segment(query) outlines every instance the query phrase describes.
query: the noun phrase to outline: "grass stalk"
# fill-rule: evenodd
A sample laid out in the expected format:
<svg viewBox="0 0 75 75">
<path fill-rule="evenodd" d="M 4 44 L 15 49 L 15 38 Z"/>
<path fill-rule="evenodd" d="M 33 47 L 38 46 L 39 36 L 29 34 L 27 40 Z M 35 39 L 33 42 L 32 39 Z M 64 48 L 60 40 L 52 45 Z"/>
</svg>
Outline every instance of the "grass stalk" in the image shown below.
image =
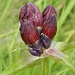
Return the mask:
<svg viewBox="0 0 75 75">
<path fill-rule="evenodd" d="M 0 20 L 0 21 L 4 21 L 3 20 L 6 14 L 7 13 L 12 1 L 13 0 L 8 0 L 3 12 L 1 17 Z"/>
<path fill-rule="evenodd" d="M 61 16 L 59 17 L 57 25 L 58 25 L 57 28 L 58 28 L 57 33 L 55 40 L 58 40 L 59 34 L 62 26 L 66 19 L 70 13 L 75 4 L 75 0 L 70 0 L 66 7 L 64 8 L 63 9 Z"/>
</svg>

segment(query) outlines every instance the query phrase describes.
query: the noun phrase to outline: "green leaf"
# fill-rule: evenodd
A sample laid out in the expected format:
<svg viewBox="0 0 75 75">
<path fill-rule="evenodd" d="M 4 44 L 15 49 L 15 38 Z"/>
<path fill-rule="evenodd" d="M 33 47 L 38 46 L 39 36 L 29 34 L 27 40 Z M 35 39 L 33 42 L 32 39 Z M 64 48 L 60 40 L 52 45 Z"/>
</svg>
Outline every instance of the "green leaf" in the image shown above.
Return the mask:
<svg viewBox="0 0 75 75">
<path fill-rule="evenodd" d="M 55 46 L 55 48 L 64 52 L 64 51 L 68 51 L 74 49 L 75 49 L 75 42 L 67 43 L 62 42 L 58 42 Z"/>
<path fill-rule="evenodd" d="M 44 58 L 43 54 L 41 57 L 36 57 L 30 54 L 28 50 L 22 50 L 20 53 L 20 55 L 18 59 L 12 64 L 7 67 L 0 75 L 7 75 L 19 70 L 23 70 L 21 69 L 32 67 L 37 65 L 41 63 L 46 57 L 46 55 Z"/>
<path fill-rule="evenodd" d="M 55 44 L 51 44 L 54 46 L 52 48 L 52 45 L 49 49 L 45 50 L 44 50 L 43 54 L 39 57 L 34 56 L 30 54 L 28 50 L 22 50 L 20 51 L 20 55 L 18 59 L 12 64 L 7 67 L 0 75 L 7 75 L 17 71 L 32 67 L 37 65 L 43 62 L 44 64 L 49 63 L 47 62 L 49 61 L 45 62 L 47 57 L 52 57 L 52 59 L 53 59 L 59 63 L 60 61 L 60 63 L 65 65 L 66 66 L 74 72 L 75 72 L 75 71 L 74 67 L 70 61 L 68 56 L 65 54 L 60 51 L 62 50 L 58 50 L 63 48 L 56 48 L 57 46 L 56 47 Z M 65 48 L 64 49 L 68 47 L 68 45 L 71 45 L 69 44 L 66 45 L 63 43 L 65 46 Z M 73 47 L 74 49 L 74 44 L 73 46 L 74 43 L 72 43 L 71 48 Z M 46 67 L 47 69 L 46 64 L 44 68 L 44 66 L 43 64 L 44 70 L 45 70 Z M 59 44 L 58 46 L 63 47 L 64 46 L 60 46 L 63 44 Z M 49 73 L 45 71 L 44 73 L 45 74 L 46 73 L 47 74 Z M 59 43 L 56 44 L 57 45 Z M 47 64 L 47 66 L 48 66 L 48 65 Z M 55 46 L 55 48 L 54 47 Z"/>
<path fill-rule="evenodd" d="M 55 48 L 61 51 L 64 51 L 66 46 L 67 46 L 67 43 L 62 42 L 58 42 L 55 46 Z"/>
<path fill-rule="evenodd" d="M 75 72 L 75 69 L 71 62 L 70 63 L 69 57 L 70 56 L 68 56 L 60 51 L 60 50 L 55 49 L 57 48 L 50 47 L 50 48 L 46 50 L 46 54 L 52 57 L 55 61 L 59 62 L 64 65 L 66 66 L 74 72 Z"/>
</svg>

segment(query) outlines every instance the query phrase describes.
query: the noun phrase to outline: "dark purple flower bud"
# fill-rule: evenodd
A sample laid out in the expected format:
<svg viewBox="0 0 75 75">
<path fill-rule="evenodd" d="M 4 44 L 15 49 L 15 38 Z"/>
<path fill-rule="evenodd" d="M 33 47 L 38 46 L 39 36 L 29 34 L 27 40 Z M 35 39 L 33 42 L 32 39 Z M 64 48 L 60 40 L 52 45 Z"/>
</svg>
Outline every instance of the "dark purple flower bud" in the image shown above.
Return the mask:
<svg viewBox="0 0 75 75">
<path fill-rule="evenodd" d="M 42 14 L 43 16 L 43 23 L 48 19 L 50 15 L 54 14 L 55 18 L 57 15 L 56 11 L 53 6 L 49 5 L 48 5 L 44 10 Z"/>
<path fill-rule="evenodd" d="M 23 22 L 21 24 L 20 31 L 22 39 L 28 46 L 32 46 L 33 48 L 34 49 L 30 51 L 31 53 L 32 54 L 38 56 L 38 53 L 40 56 L 42 53 L 42 48 L 39 40 L 40 38 L 40 37 L 36 28 L 33 24 L 34 23 L 29 20 L 25 19 L 23 19 Z M 35 53 L 36 51 L 37 53 L 37 54 Z M 34 50 L 35 50 L 35 51 L 34 52 Z M 33 51 L 33 52 L 32 53 L 32 51 Z"/>
<path fill-rule="evenodd" d="M 42 47 L 40 41 L 38 42 L 37 40 L 36 44 L 35 44 L 29 48 L 32 48 L 28 50 L 30 51 L 30 53 L 35 56 L 40 56 L 43 52 Z"/>
<path fill-rule="evenodd" d="M 20 21 L 21 23 L 23 19 L 27 19 L 33 22 L 34 26 L 39 27 L 37 26 L 42 26 L 42 13 L 41 15 L 40 11 L 37 6 L 33 4 L 28 2 L 28 4 L 27 2 L 25 6 L 21 8 L 20 15 Z"/>
<path fill-rule="evenodd" d="M 39 52 L 35 50 L 30 50 L 30 53 L 35 56 L 40 56 Z"/>
<path fill-rule="evenodd" d="M 44 12 L 41 14 L 40 11 L 37 6 L 33 4 L 28 2 L 29 3 L 25 3 L 27 4 L 21 8 L 20 15 L 19 17 L 21 26 L 20 27 L 20 32 L 22 39 L 28 46 L 29 47 L 29 51 L 32 55 L 36 56 L 40 56 L 43 52 L 42 48 L 43 45 L 43 47 L 47 49 L 48 48 L 50 47 L 52 40 L 53 39 L 55 35 L 57 30 L 56 21 L 56 15 L 57 15 L 55 10 L 53 6 L 49 5 L 45 8 Z M 41 45 L 42 43 L 42 46 Z"/>
<path fill-rule="evenodd" d="M 21 24 L 20 30 L 21 32 L 21 36 L 24 42 L 29 45 L 33 45 L 38 39 L 39 41 L 39 36 L 38 32 L 36 28 L 30 20 L 27 20 L 25 18 Z"/>
<path fill-rule="evenodd" d="M 56 18 L 53 13 L 52 16 L 51 14 L 45 23 L 43 27 L 43 28 L 42 32 L 52 40 L 53 39 L 55 35 L 57 30 L 57 25 Z"/>
<path fill-rule="evenodd" d="M 41 38 L 42 39 L 42 42 L 44 45 L 43 45 L 45 48 L 49 48 L 50 45 L 51 45 L 51 42 L 55 35 L 57 30 L 57 23 L 56 23 L 56 18 L 54 14 L 50 15 L 49 18 L 46 20 L 46 22 L 44 23 L 44 25 L 43 25 L 43 30 L 42 30 L 42 33 L 41 36 L 43 36 Z M 42 35 L 42 34 L 44 34 Z M 44 40 L 44 41 L 43 40 Z M 46 46 L 47 45 L 47 46 Z"/>
<path fill-rule="evenodd" d="M 42 32 L 41 37 L 42 46 L 47 49 L 48 48 L 49 48 L 52 42 L 52 40 L 44 34 Z"/>
</svg>

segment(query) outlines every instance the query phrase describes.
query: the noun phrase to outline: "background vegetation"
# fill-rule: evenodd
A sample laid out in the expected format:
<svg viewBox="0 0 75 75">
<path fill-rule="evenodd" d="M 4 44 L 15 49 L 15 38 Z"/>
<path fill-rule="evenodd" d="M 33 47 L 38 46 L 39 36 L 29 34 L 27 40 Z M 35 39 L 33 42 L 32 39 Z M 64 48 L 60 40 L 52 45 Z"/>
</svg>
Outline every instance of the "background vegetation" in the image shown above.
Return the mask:
<svg viewBox="0 0 75 75">
<path fill-rule="evenodd" d="M 19 16 L 20 8 L 26 4 L 27 0 L 0 0 L 0 73 L 8 67 L 8 65 L 12 64 L 15 60 L 16 61 L 19 55 L 19 52 L 13 53 L 16 51 L 20 50 L 25 49 L 27 48 L 23 41 L 21 40 L 19 30 L 19 25 L 20 27 L 19 20 Z M 69 45 L 66 50 L 62 51 L 65 53 L 68 55 L 69 55 L 70 59 L 71 60 L 73 65 L 75 66 L 75 44 L 74 41 L 75 43 L 75 0 L 30 0 L 27 2 L 32 2 L 36 4 L 38 6 L 41 11 L 42 12 L 45 7 L 49 4 L 53 5 L 54 6 L 56 10 L 58 15 L 57 19 L 58 29 L 56 37 L 55 36 L 54 41 L 58 42 L 71 43 L 73 44 L 73 45 L 70 50 L 69 47 L 72 45 Z M 49 64 L 48 62 L 49 66 L 49 70 L 48 75 L 75 75 L 75 73 L 73 71 L 69 71 L 65 68 L 68 68 L 64 66 L 58 62 L 56 62 L 52 59 L 49 56 Z M 42 69 L 43 71 L 42 63 L 38 65 L 37 66 L 25 69 L 25 68 L 19 71 L 13 73 L 12 75 L 42 75 Z M 72 47 L 73 47 L 74 47 L 73 49 Z M 45 70 L 47 70 L 46 68 Z"/>
</svg>

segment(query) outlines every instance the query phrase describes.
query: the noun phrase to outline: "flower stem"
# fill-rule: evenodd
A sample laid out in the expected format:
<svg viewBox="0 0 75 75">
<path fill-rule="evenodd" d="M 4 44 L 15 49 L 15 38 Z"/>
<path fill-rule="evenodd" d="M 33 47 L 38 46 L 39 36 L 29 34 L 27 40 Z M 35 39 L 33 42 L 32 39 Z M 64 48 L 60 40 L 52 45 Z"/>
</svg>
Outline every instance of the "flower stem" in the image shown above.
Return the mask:
<svg viewBox="0 0 75 75">
<path fill-rule="evenodd" d="M 45 60 L 44 58 L 43 65 L 43 75 L 48 75 L 49 69 L 49 65 L 48 58 L 46 58 Z"/>
</svg>

